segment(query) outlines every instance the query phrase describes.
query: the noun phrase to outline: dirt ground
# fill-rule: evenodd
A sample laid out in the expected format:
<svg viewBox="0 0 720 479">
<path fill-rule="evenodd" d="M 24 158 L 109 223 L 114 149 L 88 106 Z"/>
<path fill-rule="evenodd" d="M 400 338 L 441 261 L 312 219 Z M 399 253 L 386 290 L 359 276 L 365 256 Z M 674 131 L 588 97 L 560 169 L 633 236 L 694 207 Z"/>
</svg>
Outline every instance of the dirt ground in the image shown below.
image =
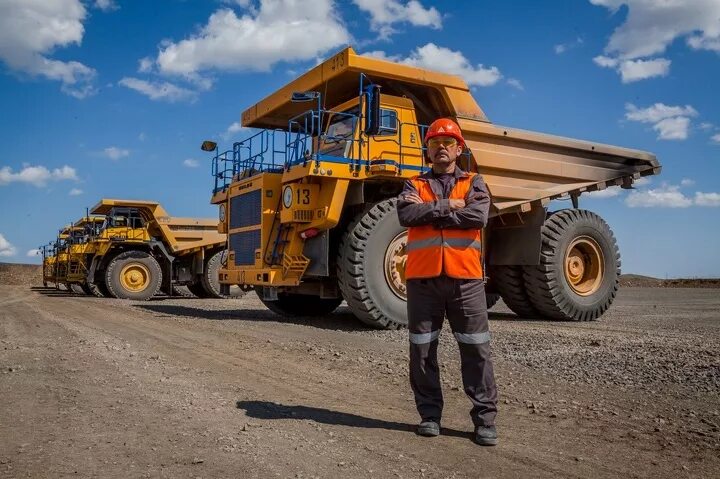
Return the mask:
<svg viewBox="0 0 720 479">
<path fill-rule="evenodd" d="M 494 448 L 477 447 L 470 439 L 469 403 L 460 384 L 457 346 L 447 330 L 440 336 L 446 406 L 441 437 L 424 439 L 411 432 L 417 420 L 406 374 L 407 331 L 374 331 L 361 326 L 344 307 L 327 318 L 281 319 L 266 310 L 253 294 L 234 300 L 158 299 L 144 303 L 95 298 L 25 285 L 0 285 L 0 477 L 202 478 L 271 477 L 720 477 L 720 293 L 711 289 L 623 288 L 612 310 L 597 323 L 564 323 L 521 320 L 499 303 L 491 317 L 494 357 L 500 397 L 499 428 L 500 444 Z"/>
</svg>

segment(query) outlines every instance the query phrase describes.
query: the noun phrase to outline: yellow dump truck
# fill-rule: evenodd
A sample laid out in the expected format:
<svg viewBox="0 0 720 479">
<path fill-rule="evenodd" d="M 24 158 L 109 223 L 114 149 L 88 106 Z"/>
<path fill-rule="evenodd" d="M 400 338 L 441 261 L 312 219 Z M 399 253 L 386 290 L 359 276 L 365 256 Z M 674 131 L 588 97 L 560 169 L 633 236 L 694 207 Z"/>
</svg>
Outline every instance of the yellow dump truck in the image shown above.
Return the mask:
<svg viewBox="0 0 720 479">
<path fill-rule="evenodd" d="M 172 294 L 175 286 L 185 285 L 198 297 L 224 297 L 218 277 L 218 272 L 224 255 L 226 235 L 218 232 L 218 220 L 171 217 L 158 202 L 114 199 L 103 199 L 91 209 L 90 214 L 104 217 L 104 223 L 90 239 L 83 253 L 87 270 L 86 281 L 89 290 L 96 295 L 127 299 L 147 300 L 161 290 Z"/>
<path fill-rule="evenodd" d="M 43 245 L 40 249 L 43 260 L 43 266 L 42 270 L 43 278 L 43 286 L 48 287 L 50 283 L 57 285 L 55 282 L 57 280 L 56 261 L 56 245 L 57 241 L 50 241 L 47 245 Z"/>
<path fill-rule="evenodd" d="M 88 215 L 78 220 L 70 226 L 66 228 L 68 235 L 66 241 L 65 253 L 62 258 L 62 269 L 64 276 L 59 280 L 71 289 L 74 284 L 78 286 L 87 294 L 93 294 L 87 282 L 88 264 L 87 258 L 89 254 L 95 250 L 92 240 L 99 234 L 101 228 L 105 221 L 105 217 L 96 215 L 92 216 Z"/>
<path fill-rule="evenodd" d="M 396 199 L 405 180 L 428 170 L 422 141 L 429 123 L 442 116 L 454 119 L 461 126 L 467 147 L 459 166 L 482 174 L 492 195 L 491 219 L 482 236 L 488 292 L 499 294 L 513 311 L 522 316 L 574 320 L 595 320 L 609 308 L 619 287 L 620 255 L 610 227 L 597 214 L 578 208 L 580 194 L 616 186 L 630 189 L 637 178 L 660 173 L 660 164 L 651 153 L 590 142 L 518 130 L 492 124 L 459 77 L 361 56 L 348 47 L 241 113 L 243 126 L 261 130 L 223 152 L 213 142 L 205 141 L 201 149 L 215 152 L 212 172 L 215 183 L 211 202 L 220 206 L 220 231 L 228 234 L 227 264 L 220 269 L 220 283 L 255 289 L 261 300 L 273 311 L 288 315 L 319 315 L 333 311 L 344 299 L 357 318 L 379 328 L 398 328 L 407 324 L 404 270 L 407 236 L 396 215 Z M 556 199 L 568 199 L 573 208 L 548 212 L 549 203 Z"/>
</svg>

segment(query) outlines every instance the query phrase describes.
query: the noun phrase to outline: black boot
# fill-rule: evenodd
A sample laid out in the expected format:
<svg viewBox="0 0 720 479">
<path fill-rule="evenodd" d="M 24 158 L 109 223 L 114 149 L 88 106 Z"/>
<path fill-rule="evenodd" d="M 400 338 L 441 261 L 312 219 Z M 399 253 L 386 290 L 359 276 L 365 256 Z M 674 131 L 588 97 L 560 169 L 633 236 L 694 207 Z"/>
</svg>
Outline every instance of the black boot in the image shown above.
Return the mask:
<svg viewBox="0 0 720 479">
<path fill-rule="evenodd" d="M 418 425 L 417 430 L 417 434 L 422 436 L 429 437 L 434 437 L 440 434 L 440 423 L 429 419 L 428 421 L 423 421 Z"/>
<path fill-rule="evenodd" d="M 474 439 L 477 444 L 484 446 L 493 446 L 497 445 L 498 440 L 495 426 L 477 426 L 475 430 L 475 434 Z"/>
</svg>

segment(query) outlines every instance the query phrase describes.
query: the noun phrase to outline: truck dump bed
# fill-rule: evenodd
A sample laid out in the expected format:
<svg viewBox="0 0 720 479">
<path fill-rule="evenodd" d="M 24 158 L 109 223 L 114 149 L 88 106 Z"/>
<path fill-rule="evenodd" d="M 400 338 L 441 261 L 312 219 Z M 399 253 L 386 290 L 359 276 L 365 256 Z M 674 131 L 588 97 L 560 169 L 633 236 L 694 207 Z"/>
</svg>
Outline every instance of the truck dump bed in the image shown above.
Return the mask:
<svg viewBox="0 0 720 479">
<path fill-rule="evenodd" d="M 218 247 L 224 245 L 226 241 L 226 235 L 219 233 L 217 227 L 218 223 L 217 219 L 171 217 L 159 203 L 150 201 L 111 199 L 103 199 L 92 208 L 90 212 L 97 215 L 107 215 L 115 208 L 136 208 L 145 221 L 151 235 L 158 238 L 162 238 L 164 242 L 174 254 L 179 255 L 185 254 L 209 247 Z"/>
<path fill-rule="evenodd" d="M 351 48 L 346 48 L 243 112 L 242 123 L 245 127 L 287 129 L 289 120 L 307 110 L 307 104 L 290 102 L 292 92 L 319 91 L 325 103 L 322 108 L 331 109 L 357 96 L 360 90 L 361 73 L 370 82 L 380 85 L 382 93 L 408 98 L 413 102 L 418 122 L 425 126 L 438 117 L 454 117 L 463 130 L 471 157 L 468 169 L 482 173 L 493 196 L 494 214 L 530 210 L 534 203 L 543 206 L 552 199 L 578 196 L 583 192 L 600 190 L 616 185 L 629 188 L 635 179 L 659 173 L 661 168 L 655 156 L 647 152 L 503 127 L 492 124 L 472 96 L 466 83 L 459 77 L 359 55 Z"/>
</svg>

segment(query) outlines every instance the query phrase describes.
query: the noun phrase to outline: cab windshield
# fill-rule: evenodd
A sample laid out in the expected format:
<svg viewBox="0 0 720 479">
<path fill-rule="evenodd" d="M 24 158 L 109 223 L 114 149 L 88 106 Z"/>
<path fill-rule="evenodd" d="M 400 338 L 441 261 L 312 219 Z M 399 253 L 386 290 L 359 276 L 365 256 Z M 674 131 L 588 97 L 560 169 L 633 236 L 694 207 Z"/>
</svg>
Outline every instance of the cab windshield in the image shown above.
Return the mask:
<svg viewBox="0 0 720 479">
<path fill-rule="evenodd" d="M 334 113 L 329 120 L 325 135 L 322 137 L 318 152 L 324 155 L 342 157 L 348 157 L 350 154 L 359 112 L 359 108 L 357 106 L 343 112 Z"/>
</svg>

